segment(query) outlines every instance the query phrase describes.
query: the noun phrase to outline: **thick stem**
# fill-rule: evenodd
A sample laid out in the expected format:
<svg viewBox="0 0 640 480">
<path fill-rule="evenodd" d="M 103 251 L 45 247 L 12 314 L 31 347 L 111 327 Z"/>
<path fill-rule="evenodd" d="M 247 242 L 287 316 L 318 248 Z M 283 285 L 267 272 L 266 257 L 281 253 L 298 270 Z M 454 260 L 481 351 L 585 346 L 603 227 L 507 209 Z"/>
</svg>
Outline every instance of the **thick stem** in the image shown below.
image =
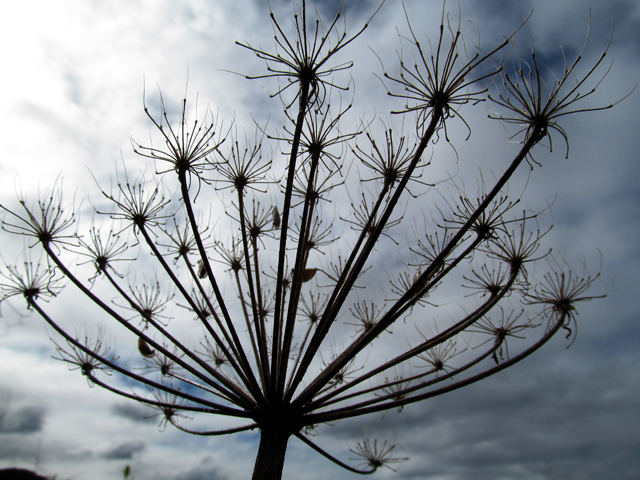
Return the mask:
<svg viewBox="0 0 640 480">
<path fill-rule="evenodd" d="M 281 480 L 282 474 L 287 446 L 288 441 L 291 435 L 291 430 L 285 425 L 279 425 L 274 422 L 260 429 L 260 442 L 252 479 L 255 480 Z"/>
<path fill-rule="evenodd" d="M 284 271 L 285 265 L 286 247 L 289 224 L 289 218 L 298 151 L 305 115 L 308 109 L 309 81 L 301 81 L 300 88 L 300 99 L 299 108 L 294 135 L 292 139 L 290 156 L 287 177 L 287 182 L 282 215 L 277 279 L 276 286 L 276 302 L 274 314 L 274 319 L 281 319 L 281 311 L 284 307 L 283 299 L 285 294 L 284 281 L 286 275 Z M 271 369 L 271 376 L 273 380 L 270 393 L 272 397 L 276 394 L 278 380 L 283 384 L 287 380 L 277 378 L 281 345 L 280 340 L 282 336 L 281 325 L 280 321 L 274 321 Z"/>
</svg>

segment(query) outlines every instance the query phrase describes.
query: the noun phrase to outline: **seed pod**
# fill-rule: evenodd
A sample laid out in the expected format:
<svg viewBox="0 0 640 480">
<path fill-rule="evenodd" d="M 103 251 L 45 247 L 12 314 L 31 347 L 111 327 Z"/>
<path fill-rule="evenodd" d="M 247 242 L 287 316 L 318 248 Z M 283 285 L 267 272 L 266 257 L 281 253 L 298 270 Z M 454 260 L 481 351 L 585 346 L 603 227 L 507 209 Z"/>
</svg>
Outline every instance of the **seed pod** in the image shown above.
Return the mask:
<svg viewBox="0 0 640 480">
<path fill-rule="evenodd" d="M 275 206 L 273 210 L 273 228 L 275 229 L 279 229 L 281 225 L 281 220 L 279 211 L 277 206 Z"/>
<path fill-rule="evenodd" d="M 207 273 L 203 260 L 198 260 L 198 276 L 200 279 L 204 279 L 206 277 Z"/>
<path fill-rule="evenodd" d="M 319 269 L 315 268 L 311 268 L 309 269 L 305 269 L 302 276 L 302 282 L 304 283 L 310 281 L 315 275 Z"/>
<path fill-rule="evenodd" d="M 149 358 L 153 357 L 155 355 L 155 351 L 151 349 L 145 340 L 141 338 L 139 338 L 138 343 L 138 347 L 139 351 L 144 357 Z"/>
</svg>

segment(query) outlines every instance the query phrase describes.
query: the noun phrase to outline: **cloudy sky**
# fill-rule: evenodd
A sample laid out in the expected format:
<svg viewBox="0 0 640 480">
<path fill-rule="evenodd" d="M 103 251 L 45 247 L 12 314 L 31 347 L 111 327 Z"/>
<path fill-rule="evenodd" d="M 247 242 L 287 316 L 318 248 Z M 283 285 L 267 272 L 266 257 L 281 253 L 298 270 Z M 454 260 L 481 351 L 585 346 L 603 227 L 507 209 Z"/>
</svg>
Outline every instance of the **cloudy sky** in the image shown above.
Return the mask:
<svg viewBox="0 0 640 480">
<path fill-rule="evenodd" d="M 545 218 L 555 226 L 544 241 L 577 265 L 581 254 L 593 273 L 603 272 L 593 294 L 607 293 L 607 298 L 580 305 L 578 336 L 570 349 L 561 335 L 524 362 L 474 386 L 375 419 L 371 427 L 395 432 L 399 455 L 412 458 L 393 471 L 382 469 L 375 478 L 454 480 L 477 479 L 632 479 L 640 469 L 640 324 L 637 286 L 640 282 L 640 139 L 637 116 L 640 96 L 637 91 L 612 109 L 562 119 L 571 143 L 569 160 L 559 136 L 551 154 L 539 146 L 535 157 L 542 164 L 516 178 L 510 191 L 519 192 L 528 184 L 522 200 L 531 208 L 541 210 L 553 203 Z M 131 152 L 130 137 L 143 143 L 152 128 L 142 109 L 143 91 L 151 98 L 159 85 L 171 109 L 182 99 L 188 79 L 188 94 L 203 110 L 208 106 L 228 125 L 234 117 L 239 128 L 251 131 L 253 123 L 282 125 L 280 102 L 267 96 L 277 88 L 271 81 L 248 81 L 230 72 L 261 74 L 263 66 L 251 53 L 235 45 L 236 39 L 270 49 L 273 36 L 265 1 L 73 0 L 33 1 L 5 5 L 0 24 L 3 100 L 0 104 L 0 204 L 15 208 L 18 193 L 33 199 L 61 176 L 68 199 L 75 194 L 81 213 L 101 201 L 94 179 L 104 185 L 124 158 L 128 169 L 135 172 L 146 165 Z M 20 298 L 3 303 L 0 324 L 0 467 L 20 466 L 72 480 L 121 478 L 124 465 L 131 465 L 135 479 L 189 480 L 250 478 L 257 447 L 257 435 L 247 434 L 205 439 L 158 427 L 159 418 L 148 418 L 149 411 L 98 388 L 89 388 L 83 377 L 52 357 L 56 351 L 42 320 L 26 311 Z M 610 39 L 612 19 L 616 30 L 607 56 L 615 60 L 608 76 L 585 104 L 586 109 L 611 104 L 629 94 L 640 75 L 640 7 L 633 0 L 497 1 L 460 1 L 468 44 L 479 39 L 486 50 L 517 29 L 523 18 L 534 12 L 517 39 L 518 51 L 525 55 L 533 37 L 538 55 L 554 71 L 562 68 L 560 44 L 571 59 L 584 44 L 591 6 L 591 33 L 584 62 L 595 62 Z M 402 3 L 388 0 L 349 52 L 355 86 L 354 110 L 363 120 L 396 109 L 376 75 L 383 64 L 391 72 L 397 63 L 398 32 L 407 33 Z M 486 179 L 499 172 L 517 149 L 499 123 L 486 119 L 487 109 L 483 104 L 466 114 L 474 133 L 465 143 L 466 130 L 458 125 L 450 132 L 460 160 L 448 146 L 441 153 L 454 161 L 441 173 L 456 174 L 459 182 L 474 188 L 480 167 Z M 294 439 L 290 441 L 284 477 L 290 479 L 354 478 Z M 367 421 L 353 421 L 322 430 L 322 443 L 347 460 Z M 414 31 L 437 38 L 441 2 L 405 1 Z M 355 33 L 377 7 L 375 0 L 347 2 L 347 28 Z M 3 233 L 0 239 L 2 259 L 11 265 L 19 260 L 23 240 Z M 79 319 L 83 313 L 77 303 L 53 301 L 48 310 L 59 317 Z M 293 11 L 290 1 L 272 0 L 271 9 L 284 20 Z M 318 8 L 330 18 L 339 1 L 318 2 Z M 451 5 L 453 21 L 457 21 L 457 6 Z"/>
</svg>

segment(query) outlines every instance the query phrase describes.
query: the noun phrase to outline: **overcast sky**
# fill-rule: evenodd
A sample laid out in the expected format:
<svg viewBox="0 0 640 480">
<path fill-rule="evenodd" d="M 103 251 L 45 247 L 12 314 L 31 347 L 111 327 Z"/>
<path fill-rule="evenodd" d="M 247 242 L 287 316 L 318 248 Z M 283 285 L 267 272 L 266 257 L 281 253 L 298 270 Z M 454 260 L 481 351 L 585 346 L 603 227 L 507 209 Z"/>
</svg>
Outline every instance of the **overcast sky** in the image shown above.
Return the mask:
<svg viewBox="0 0 640 480">
<path fill-rule="evenodd" d="M 542 165 L 517 177 L 513 192 L 529 180 L 523 199 L 530 208 L 541 210 L 551 203 L 554 228 L 544 241 L 572 261 L 582 254 L 594 274 L 601 267 L 602 275 L 593 292 L 608 297 L 579 306 L 578 336 L 569 350 L 562 334 L 524 362 L 474 386 L 380 417 L 368 419 L 396 434 L 399 454 L 411 457 L 394 472 L 383 468 L 374 478 L 453 480 L 482 479 L 566 480 L 633 479 L 640 469 L 640 326 L 638 294 L 640 279 L 640 136 L 638 130 L 639 91 L 612 109 L 562 119 L 571 143 L 569 160 L 559 136 L 550 155 L 539 145 L 536 157 Z M 252 130 L 252 121 L 282 123 L 280 103 L 267 97 L 276 85 L 268 81 L 249 81 L 228 71 L 260 75 L 263 65 L 249 52 L 235 45 L 238 39 L 270 50 L 273 36 L 266 3 L 261 0 L 212 1 L 198 0 L 43 0 L 15 2 L 3 7 L 0 28 L 2 74 L 0 78 L 0 204 L 15 207 L 18 192 L 33 199 L 61 174 L 67 196 L 100 201 L 93 177 L 105 185 L 122 157 L 132 172 L 145 166 L 131 151 L 130 138 L 143 142 L 152 128 L 142 109 L 143 89 L 152 98 L 158 85 L 174 107 L 182 99 L 188 77 L 188 95 L 203 109 L 208 105 L 228 124 L 234 117 L 240 129 Z M 130 464 L 136 479 L 185 480 L 250 478 L 257 449 L 256 433 L 205 439 L 158 427 L 159 418 L 145 418 L 150 412 L 98 388 L 89 388 L 81 375 L 51 358 L 56 352 L 41 318 L 24 310 L 24 301 L 16 299 L 3 303 L 0 324 L 0 468 L 18 465 L 69 480 L 121 479 L 124 466 Z M 489 49 L 518 28 L 532 10 L 533 14 L 517 38 L 519 52 L 526 53 L 531 32 L 539 57 L 555 70 L 562 69 L 560 43 L 570 59 L 583 45 L 591 10 L 591 35 L 584 62 L 595 62 L 609 41 L 612 19 L 616 30 L 607 56 L 615 60 L 608 76 L 585 105 L 591 108 L 610 104 L 630 93 L 640 75 L 640 6 L 633 0 L 494 1 L 460 1 L 467 42 L 476 42 L 478 28 L 482 48 Z M 349 54 L 354 60 L 355 108 L 360 118 L 371 119 L 376 112 L 386 114 L 393 106 L 376 74 L 382 72 L 376 53 L 389 71 L 397 65 L 398 31 L 407 32 L 401 1 L 387 0 L 367 31 L 353 45 Z M 474 188 L 480 167 L 486 178 L 493 178 L 519 147 L 505 140 L 508 134 L 497 122 L 486 119 L 487 109 L 483 104 L 467 114 L 474 133 L 466 143 L 464 128 L 453 128 L 451 137 L 460 158 L 446 172 L 459 174 L 459 181 Z M 289 444 L 284 479 L 355 478 L 294 439 Z M 319 441 L 348 460 L 366 422 L 358 420 L 323 429 Z M 406 5 L 415 33 L 437 36 L 442 3 L 407 0 Z M 355 33 L 377 7 L 375 0 L 347 2 L 347 28 Z M 3 233 L 0 239 L 4 262 L 18 261 L 23 241 Z M 52 314 L 77 318 L 83 313 L 72 301 L 50 305 Z M 271 8 L 284 23 L 292 10 L 290 1 L 271 0 Z M 328 19 L 340 2 L 333 0 L 317 3 Z M 457 18 L 457 5 L 450 1 L 453 18 Z M 455 156 L 447 146 L 442 155 Z"/>
</svg>

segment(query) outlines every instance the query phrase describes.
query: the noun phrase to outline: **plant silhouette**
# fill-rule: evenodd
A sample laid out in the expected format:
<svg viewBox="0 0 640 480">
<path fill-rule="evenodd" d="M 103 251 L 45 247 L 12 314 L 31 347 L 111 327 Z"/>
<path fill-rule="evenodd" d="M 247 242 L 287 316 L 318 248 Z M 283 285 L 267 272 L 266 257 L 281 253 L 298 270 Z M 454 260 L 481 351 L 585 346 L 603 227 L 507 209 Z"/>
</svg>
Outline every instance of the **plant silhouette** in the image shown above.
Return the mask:
<svg viewBox="0 0 640 480">
<path fill-rule="evenodd" d="M 399 103 L 388 115 L 352 127 L 351 86 L 349 48 L 362 37 L 369 23 L 349 35 L 342 10 L 326 23 L 304 2 L 294 7 L 292 30 L 272 13 L 276 48 L 267 51 L 245 42 L 237 45 L 265 62 L 266 72 L 245 77 L 275 84 L 272 102 L 285 113 L 283 129 L 257 128 L 254 138 L 222 123 L 211 111 L 193 121 L 186 98 L 177 114 L 160 97 L 159 106 L 143 105 L 154 130 L 154 144 L 133 143 L 134 151 L 155 166 L 154 180 L 120 171 L 115 183 L 101 191 L 108 207 L 96 206 L 96 217 L 106 219 L 105 227 L 95 224 L 80 233 L 75 209 L 65 204 L 60 183 L 34 203 L 20 197 L 21 210 L 4 209 L 3 231 L 24 236 L 45 253 L 42 263 L 26 258 L 24 265 L 6 265 L 2 273 L 2 301 L 21 295 L 55 332 L 58 358 L 83 374 L 89 383 L 155 408 L 162 424 L 196 435 L 223 435 L 259 429 L 260 437 L 254 479 L 280 479 L 288 442 L 293 436 L 351 472 L 369 473 L 407 459 L 395 453 L 396 443 L 380 438 L 365 438 L 351 450 L 355 457 L 341 460 L 324 449 L 315 427 L 366 414 L 391 411 L 470 385 L 525 359 L 562 330 L 569 339 L 576 334 L 577 303 L 598 297 L 588 291 L 599 275 L 574 270 L 542 245 L 549 228 L 541 228 L 538 212 L 523 210 L 506 188 L 516 169 L 535 168 L 538 144 L 550 148 L 558 137 L 568 146 L 568 135 L 561 125 L 564 115 L 613 107 L 594 108 L 583 102 L 606 75 L 605 53 L 583 72 L 581 53 L 552 78 L 534 55 L 514 61 L 513 35 L 488 50 L 472 48 L 443 11 L 438 38 L 425 43 L 409 22 L 397 66 L 379 75 L 388 94 Z M 430 170 L 437 161 L 434 144 L 452 144 L 452 124 L 472 131 L 467 109 L 482 108 L 486 99 L 496 111 L 489 116 L 517 129 L 510 138 L 520 143 L 493 184 L 481 180 L 479 191 L 449 199 L 440 191 L 454 180 L 439 177 Z M 123 344 L 138 350 L 128 362 L 117 355 L 104 327 L 74 334 L 48 311 L 45 303 L 62 292 L 63 283 L 85 295 Z M 190 426 L 189 415 L 197 422 L 212 415 L 229 417 L 237 426 L 211 430 Z M 546 275 L 532 275 L 533 264 L 548 267 Z M 137 386 L 127 391 L 116 379 L 124 377 Z M 200 336 L 186 335 L 195 320 L 200 327 Z M 227 212 L 213 223 L 209 212 Z"/>
</svg>

